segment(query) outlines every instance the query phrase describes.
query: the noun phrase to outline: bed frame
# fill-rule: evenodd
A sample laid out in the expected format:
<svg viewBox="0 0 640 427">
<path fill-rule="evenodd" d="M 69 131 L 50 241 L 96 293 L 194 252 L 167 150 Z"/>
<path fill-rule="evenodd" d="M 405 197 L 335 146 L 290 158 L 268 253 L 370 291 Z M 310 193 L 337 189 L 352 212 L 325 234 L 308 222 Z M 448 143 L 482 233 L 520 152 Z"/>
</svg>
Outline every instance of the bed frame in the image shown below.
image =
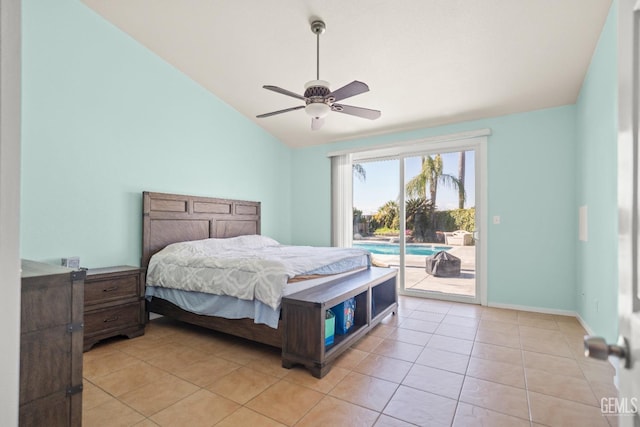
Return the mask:
<svg viewBox="0 0 640 427">
<path fill-rule="evenodd" d="M 210 238 L 227 238 L 243 235 L 260 234 L 261 210 L 260 202 L 234 200 L 149 192 L 143 192 L 143 238 L 141 266 L 145 273 L 151 257 L 157 252 L 172 243 Z M 191 313 L 163 299 L 153 298 L 147 305 L 147 311 L 167 316 L 182 321 L 281 348 L 283 340 L 281 322 L 277 329 L 260 324 L 255 324 L 252 319 L 228 319 Z"/>
<path fill-rule="evenodd" d="M 165 300 L 155 297 L 147 302 L 147 310 L 189 323 L 277 347 L 282 349 L 282 367 L 289 368 L 296 364 L 305 365 L 316 378 L 322 378 L 329 370 L 333 361 L 389 314 L 397 311 L 396 269 L 371 267 L 365 270 L 355 271 L 351 274 L 329 279 L 321 285 L 282 298 L 281 318 L 277 329 L 261 324 L 255 324 L 253 319 L 228 319 L 191 313 Z M 210 238 L 226 238 L 260 233 L 260 203 L 243 201 L 159 193 L 143 192 L 143 248 L 141 265 L 145 273 L 152 255 L 171 243 Z M 355 299 L 356 305 L 353 325 L 349 332 L 341 336 L 336 336 L 334 344 L 325 346 L 325 319 L 327 310 L 349 299 Z"/>
</svg>

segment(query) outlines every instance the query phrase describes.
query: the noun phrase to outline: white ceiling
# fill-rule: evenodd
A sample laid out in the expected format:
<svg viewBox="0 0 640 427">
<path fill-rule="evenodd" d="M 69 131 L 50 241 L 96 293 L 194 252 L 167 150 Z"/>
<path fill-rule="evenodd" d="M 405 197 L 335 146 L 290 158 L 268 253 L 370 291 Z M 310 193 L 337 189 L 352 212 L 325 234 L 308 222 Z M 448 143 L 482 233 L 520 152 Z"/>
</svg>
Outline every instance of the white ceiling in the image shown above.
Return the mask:
<svg viewBox="0 0 640 427">
<path fill-rule="evenodd" d="M 87 5 L 290 147 L 301 147 L 378 134 L 433 126 L 575 103 L 612 0 L 339 0 L 179 0 L 81 0 Z M 310 31 L 310 21 L 319 18 L 326 22 L 327 30 L 320 38 L 320 79 L 330 81 L 333 90 L 355 80 L 367 82 L 370 92 L 345 100 L 346 104 L 382 110 L 382 117 L 373 121 L 334 112 L 327 117 L 321 131 L 311 131 L 309 117 L 301 110 L 256 120 L 255 115 L 304 104 L 299 100 L 263 89 L 262 84 L 276 85 L 302 95 L 305 82 L 316 78 L 316 36 Z"/>
</svg>

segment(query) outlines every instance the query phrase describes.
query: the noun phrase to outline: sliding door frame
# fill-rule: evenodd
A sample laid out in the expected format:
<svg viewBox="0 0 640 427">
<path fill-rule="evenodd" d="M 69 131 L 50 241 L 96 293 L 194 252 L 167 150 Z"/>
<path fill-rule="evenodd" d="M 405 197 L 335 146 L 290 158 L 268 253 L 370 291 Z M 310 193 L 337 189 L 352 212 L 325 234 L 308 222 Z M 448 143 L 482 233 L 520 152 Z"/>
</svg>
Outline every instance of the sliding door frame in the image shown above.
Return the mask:
<svg viewBox="0 0 640 427">
<path fill-rule="evenodd" d="M 488 136 L 492 133 L 488 128 L 479 130 L 432 137 L 386 145 L 381 145 L 374 148 L 349 150 L 329 153 L 329 157 L 340 156 L 349 156 L 352 163 L 395 159 L 399 160 L 399 193 L 400 225 L 401 229 L 406 228 L 404 175 L 406 158 L 443 152 L 469 151 L 473 150 L 475 154 L 476 218 L 476 230 L 474 234 L 476 241 L 476 293 L 474 298 L 423 291 L 405 290 L 405 238 L 404 233 L 400 233 L 399 240 L 400 249 L 399 292 L 404 295 L 417 296 L 472 303 L 487 304 L 487 245 L 489 230 L 487 226 L 488 181 L 487 174 L 487 150 Z M 351 235 L 346 238 L 351 241 Z"/>
</svg>

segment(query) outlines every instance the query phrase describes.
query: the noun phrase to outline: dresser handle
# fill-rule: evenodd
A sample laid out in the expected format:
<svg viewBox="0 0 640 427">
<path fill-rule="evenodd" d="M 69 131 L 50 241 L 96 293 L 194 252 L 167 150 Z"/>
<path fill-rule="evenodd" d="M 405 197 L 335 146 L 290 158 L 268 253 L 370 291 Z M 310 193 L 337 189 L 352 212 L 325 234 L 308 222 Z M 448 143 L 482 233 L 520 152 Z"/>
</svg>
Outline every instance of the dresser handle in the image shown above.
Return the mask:
<svg viewBox="0 0 640 427">
<path fill-rule="evenodd" d="M 106 323 L 116 321 L 119 319 L 119 316 L 115 315 L 117 316 L 114 316 L 106 319 L 105 318 L 103 322 Z"/>
<path fill-rule="evenodd" d="M 103 289 L 103 292 L 109 292 L 117 290 L 120 287 L 118 286 L 113 286 L 105 289 Z"/>
</svg>

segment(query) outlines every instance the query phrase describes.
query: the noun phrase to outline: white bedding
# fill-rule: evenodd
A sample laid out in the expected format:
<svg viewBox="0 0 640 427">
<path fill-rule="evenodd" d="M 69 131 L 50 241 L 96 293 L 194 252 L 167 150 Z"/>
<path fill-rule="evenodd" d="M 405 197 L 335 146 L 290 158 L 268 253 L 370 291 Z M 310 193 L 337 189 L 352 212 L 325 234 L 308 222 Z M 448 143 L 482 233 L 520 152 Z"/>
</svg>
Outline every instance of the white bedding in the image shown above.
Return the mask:
<svg viewBox="0 0 640 427">
<path fill-rule="evenodd" d="M 288 280 L 300 275 L 323 274 L 333 274 L 370 266 L 370 252 L 355 248 L 335 248 L 281 245 L 276 241 L 264 236 L 252 235 L 225 239 L 208 239 L 190 242 L 175 243 L 166 247 L 151 258 L 147 273 L 147 285 L 220 295 L 225 295 L 247 300 L 256 299 L 274 309 L 278 308 Z"/>
</svg>

